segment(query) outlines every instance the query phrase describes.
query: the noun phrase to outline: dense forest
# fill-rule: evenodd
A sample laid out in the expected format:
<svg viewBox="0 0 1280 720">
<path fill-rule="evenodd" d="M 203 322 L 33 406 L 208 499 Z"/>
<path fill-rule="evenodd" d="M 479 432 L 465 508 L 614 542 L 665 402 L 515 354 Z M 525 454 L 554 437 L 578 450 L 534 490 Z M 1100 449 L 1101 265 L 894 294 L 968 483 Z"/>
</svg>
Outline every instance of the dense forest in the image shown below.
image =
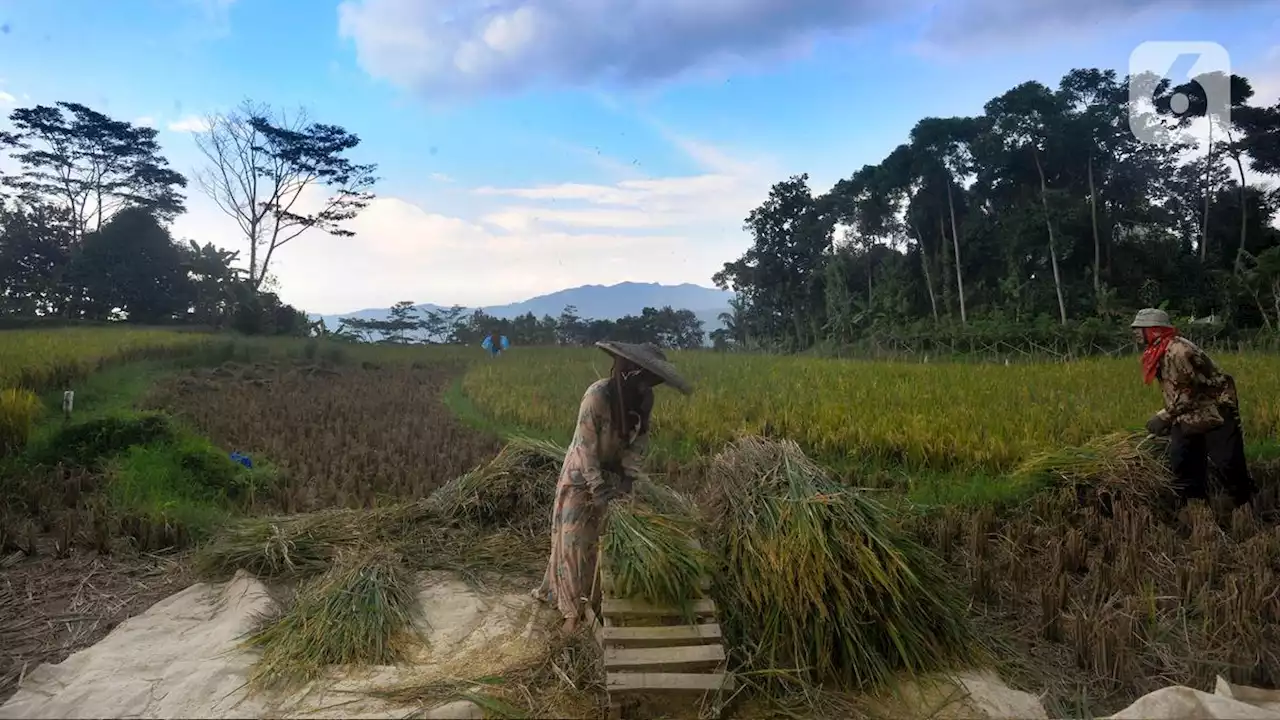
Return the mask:
<svg viewBox="0 0 1280 720">
<path fill-rule="evenodd" d="M 711 339 L 716 348 L 785 350 L 858 348 L 897 352 L 1015 351 L 1072 354 L 1107 351 L 1124 343 L 1123 322 L 1138 306 L 1164 306 L 1195 332 L 1261 344 L 1280 335 L 1280 190 L 1280 105 L 1257 106 L 1248 78 L 1207 76 L 1180 86 L 1149 76 L 1119 78 L 1113 70 L 1083 69 L 1069 72 L 1055 89 L 1030 81 L 990 100 L 979 117 L 923 118 L 888 156 L 817 194 L 804 174 L 778 182 L 745 222 L 752 246 L 712 279 L 738 296 Z M 273 293 L 270 267 L 279 250 L 310 231 L 351 235 L 345 224 L 372 199 L 376 168 L 346 158 L 361 140 L 344 129 L 249 102 L 210 121 L 196 140 L 208 163 L 192 179 L 243 231 L 239 251 L 170 237 L 169 222 L 184 211 L 188 178 L 170 168 L 152 129 L 120 121 L 76 102 L 15 109 L 0 144 L 17 169 L 0 182 L 0 316 L 6 326 L 37 321 L 185 324 L 259 334 L 320 334 L 353 341 L 473 343 L 495 328 L 520 344 L 583 344 L 607 337 L 691 348 L 703 343 L 702 325 L 687 311 L 658 307 L 618 320 L 588 320 L 569 307 L 559 317 L 500 319 L 458 309 L 421 311 L 406 301 L 386 320 L 346 318 L 339 329 L 312 322 Z M 1205 89 L 1217 81 L 1231 86 L 1230 112 L 1210 107 Z M 323 189 L 327 201 L 305 208 L 297 201 L 305 190 Z M 1145 143 L 1132 129 L 1135 123 L 1165 140 Z M 1131 88 L 1141 89 L 1151 101 L 1131 101 Z"/>
<path fill-rule="evenodd" d="M 878 163 L 866 165 L 824 193 L 814 193 L 805 174 L 780 181 L 745 221 L 752 247 L 713 278 L 719 287 L 737 292 L 737 303 L 719 340 L 739 345 L 794 350 L 827 345 L 929 352 L 957 347 L 1022 349 L 1052 345 L 1074 352 L 1105 349 L 1123 340 L 1123 322 L 1140 306 L 1160 306 L 1203 331 L 1256 340 L 1280 330 L 1280 234 L 1275 225 L 1280 197 L 1271 182 L 1280 171 L 1280 105 L 1255 107 L 1246 77 L 1205 76 L 1180 86 L 1149 76 L 1119 78 L 1114 71 L 1080 68 L 1065 75 L 1056 89 L 1027 81 L 986 103 L 979 117 L 922 118 L 903 142 Z M 1209 111 L 1205 88 L 1216 82 L 1230 84 L 1230 112 Z M 1159 131 L 1162 143 L 1143 142 L 1131 129 L 1131 115 L 1140 128 Z M 1145 102 L 1130 101 L 1130 84 L 1152 99 Z"/>
</svg>

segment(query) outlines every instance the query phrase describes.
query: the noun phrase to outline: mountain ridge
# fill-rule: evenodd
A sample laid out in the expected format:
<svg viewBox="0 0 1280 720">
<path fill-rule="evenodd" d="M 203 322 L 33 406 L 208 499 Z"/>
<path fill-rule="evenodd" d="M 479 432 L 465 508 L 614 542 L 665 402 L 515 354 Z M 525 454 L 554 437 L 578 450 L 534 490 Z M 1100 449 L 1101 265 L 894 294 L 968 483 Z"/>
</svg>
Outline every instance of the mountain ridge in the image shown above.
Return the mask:
<svg viewBox="0 0 1280 720">
<path fill-rule="evenodd" d="M 464 306 L 465 312 L 470 313 L 478 309 L 499 319 L 511 319 L 531 312 L 540 318 L 547 314 L 557 318 L 567 305 L 573 305 L 581 318 L 614 320 L 627 315 L 639 315 L 645 307 L 669 307 L 692 311 L 703 323 L 703 330 L 708 333 L 720 327 L 719 314 L 729 310 L 734 293 L 689 283 L 672 284 L 628 282 L 611 285 L 589 284 L 560 290 L 512 303 L 476 307 Z M 342 318 L 381 319 L 388 317 L 390 308 L 365 308 L 345 313 L 329 314 L 308 313 L 312 321 L 323 319 L 328 328 L 336 329 Z M 418 303 L 415 308 L 426 311 L 439 311 L 452 306 L 432 303 Z"/>
</svg>

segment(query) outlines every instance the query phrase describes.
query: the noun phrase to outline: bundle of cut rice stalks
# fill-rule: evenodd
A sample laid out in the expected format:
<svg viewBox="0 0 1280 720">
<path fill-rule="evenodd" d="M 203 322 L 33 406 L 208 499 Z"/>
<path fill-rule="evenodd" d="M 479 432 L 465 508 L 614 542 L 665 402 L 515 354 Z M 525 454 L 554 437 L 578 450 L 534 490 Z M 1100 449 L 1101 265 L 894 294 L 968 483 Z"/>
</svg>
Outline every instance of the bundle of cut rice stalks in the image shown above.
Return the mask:
<svg viewBox="0 0 1280 720">
<path fill-rule="evenodd" d="M 888 510 L 862 491 L 841 485 L 806 457 L 795 443 L 748 436 L 733 443 L 712 460 L 707 507 L 708 543 L 715 543 L 722 562 L 715 588 L 724 623 L 747 667 L 780 682 L 797 682 L 800 688 L 825 685 L 851 690 L 881 684 L 898 671 L 925 672 L 975 660 L 977 651 L 966 617 L 966 602 L 936 558 L 894 524 Z"/>
<path fill-rule="evenodd" d="M 566 449 L 550 442 L 518 436 L 512 438 L 492 460 L 447 483 L 432 493 L 428 501 L 442 516 L 492 527 L 524 522 L 533 517 L 540 523 L 548 523 L 555 495 L 556 481 L 565 457 Z"/>
<path fill-rule="evenodd" d="M 292 607 L 283 615 L 249 637 L 245 644 L 261 649 L 262 654 L 250 674 L 250 684 L 256 688 L 286 688 L 302 684 L 319 676 L 331 665 L 392 665 L 404 658 L 404 650 L 413 637 L 413 614 L 416 610 L 416 596 L 410 574 L 394 554 L 373 550 L 344 554 L 327 573 L 302 585 Z"/>
<path fill-rule="evenodd" d="M 1144 432 L 1117 432 L 1098 437 L 1081 447 L 1074 447 L 1038 454 L 1027 459 L 1014 472 L 1014 476 L 1027 483 L 1052 487 L 1065 487 L 1078 494 L 1084 489 L 1093 489 L 1098 495 L 1108 497 L 1123 496 L 1137 499 L 1145 504 L 1156 504 L 1170 498 L 1172 476 L 1164 457 L 1168 440 L 1151 437 Z"/>
<path fill-rule="evenodd" d="M 638 481 L 629 497 L 612 502 L 604 522 L 602 541 L 602 556 L 613 581 L 613 592 L 617 597 L 642 600 L 657 605 L 674 607 L 690 613 L 692 601 L 701 596 L 700 582 L 711 570 L 710 556 L 696 543 L 697 519 L 691 502 L 675 491 L 648 480 Z"/>
</svg>

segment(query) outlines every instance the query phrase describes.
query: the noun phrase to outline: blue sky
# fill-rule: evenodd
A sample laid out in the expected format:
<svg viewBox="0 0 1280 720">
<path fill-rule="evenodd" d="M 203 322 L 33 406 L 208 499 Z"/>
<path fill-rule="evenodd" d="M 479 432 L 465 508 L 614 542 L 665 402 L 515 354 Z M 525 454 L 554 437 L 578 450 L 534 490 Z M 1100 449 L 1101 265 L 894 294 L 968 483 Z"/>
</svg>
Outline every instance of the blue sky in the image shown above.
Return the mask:
<svg viewBox="0 0 1280 720">
<path fill-rule="evenodd" d="M 1127 68 L 1129 52 L 1144 40 L 1212 40 L 1229 49 L 1234 69 L 1254 79 L 1263 100 L 1280 97 L 1280 12 L 1255 0 L 903 0 L 897 5 L 866 0 L 199 0 L 0 0 L 0 110 L 60 100 L 77 100 L 121 119 L 153 124 L 175 168 L 189 173 L 202 163 L 191 135 L 200 118 L 250 98 L 284 108 L 305 106 L 313 119 L 342 125 L 362 137 L 357 158 L 379 164 L 379 200 L 351 225 L 356 238 L 306 235 L 281 250 L 273 267 L 282 297 L 313 312 L 341 312 L 403 300 L 493 305 L 580 284 L 640 281 L 711 283 L 709 276 L 748 247 L 741 221 L 775 181 L 806 171 L 819 192 L 866 163 L 879 161 L 922 116 L 976 113 L 989 98 L 1029 78 L 1053 84 L 1072 67 Z M 193 185 L 176 235 L 238 248 L 234 225 Z"/>
</svg>

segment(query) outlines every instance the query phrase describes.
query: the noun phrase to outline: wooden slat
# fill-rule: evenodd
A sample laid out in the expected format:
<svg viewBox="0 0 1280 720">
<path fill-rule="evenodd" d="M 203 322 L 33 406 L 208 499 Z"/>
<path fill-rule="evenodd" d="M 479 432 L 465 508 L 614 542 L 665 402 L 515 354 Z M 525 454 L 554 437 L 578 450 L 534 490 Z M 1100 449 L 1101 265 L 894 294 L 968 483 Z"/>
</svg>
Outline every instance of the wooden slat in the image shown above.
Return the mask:
<svg viewBox="0 0 1280 720">
<path fill-rule="evenodd" d="M 633 693 L 676 694 L 700 694 L 722 690 L 728 692 L 733 691 L 736 685 L 733 675 L 723 674 L 665 673 L 647 673 L 619 672 L 608 673 L 606 679 L 607 689 L 611 696 Z"/>
<path fill-rule="evenodd" d="M 721 627 L 713 623 L 697 625 L 614 627 L 604 628 L 600 640 L 604 645 L 631 648 L 658 647 L 677 647 L 720 643 L 722 639 Z"/>
<path fill-rule="evenodd" d="M 672 607 L 651 605 L 642 601 L 611 598 L 604 598 L 602 602 L 602 614 L 607 617 L 622 616 L 649 617 L 678 617 L 682 614 L 678 608 Z M 695 615 L 706 616 L 713 615 L 716 611 L 715 603 L 709 597 L 692 601 L 690 609 Z"/>
<path fill-rule="evenodd" d="M 632 648 L 606 648 L 604 652 L 604 664 L 607 672 L 629 671 L 642 672 L 670 672 L 674 673 L 687 672 L 712 671 L 718 668 L 725 660 L 723 646 L 716 644 L 678 647 Z"/>
</svg>

